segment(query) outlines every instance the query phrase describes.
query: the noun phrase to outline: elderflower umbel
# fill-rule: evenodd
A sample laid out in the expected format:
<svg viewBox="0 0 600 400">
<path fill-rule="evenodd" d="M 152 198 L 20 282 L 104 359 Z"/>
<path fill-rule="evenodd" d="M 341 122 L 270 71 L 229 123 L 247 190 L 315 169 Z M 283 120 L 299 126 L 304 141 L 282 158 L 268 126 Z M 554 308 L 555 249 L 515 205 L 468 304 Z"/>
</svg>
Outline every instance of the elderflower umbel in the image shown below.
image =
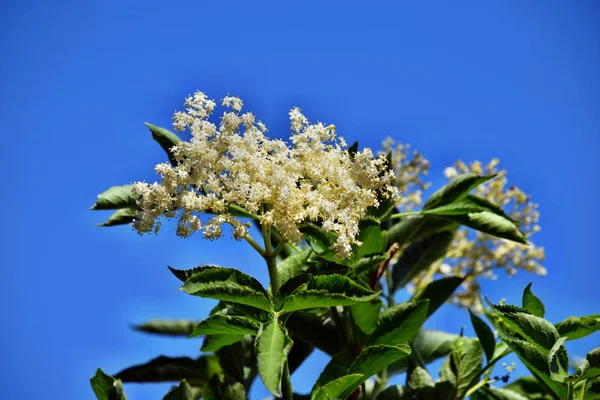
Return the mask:
<svg viewBox="0 0 600 400">
<path fill-rule="evenodd" d="M 192 139 L 180 143 L 172 149 L 176 161 L 176 166 L 165 163 L 156 166 L 156 171 L 162 178 L 160 183 L 149 184 L 139 182 L 134 184 L 135 190 L 141 194 L 138 211 L 133 226 L 141 234 L 160 230 L 159 216 L 172 218 L 179 214 L 177 235 L 186 237 L 197 231 L 202 231 L 206 239 L 214 239 L 222 236 L 222 226 L 225 222 L 234 228 L 233 236 L 239 240 L 248 235 L 248 226 L 229 213 L 229 205 L 236 205 L 257 216 L 261 224 L 274 226 L 288 241 L 298 243 L 301 239 L 300 225 L 306 221 L 318 222 L 324 230 L 338 235 L 334 247 L 338 258 L 350 256 L 352 245 L 361 245 L 357 238 L 359 221 L 369 207 L 378 205 L 378 196 L 397 198 L 397 190 L 392 184 L 394 176 L 392 171 L 386 171 L 384 156 L 377 157 L 367 148 L 351 157 L 342 138 L 337 136 L 333 125 L 311 124 L 298 107 L 290 110 L 291 134 L 291 146 L 279 139 L 268 139 L 264 134 L 268 129 L 250 113 L 242 113 L 243 101 L 236 96 L 226 96 L 221 105 L 231 110 L 223 113 L 218 127 L 208 120 L 217 104 L 200 91 L 185 100 L 186 111 L 174 113 L 173 126 L 178 131 L 190 131 Z M 198 216 L 206 213 L 217 214 L 204 223 Z"/>
</svg>

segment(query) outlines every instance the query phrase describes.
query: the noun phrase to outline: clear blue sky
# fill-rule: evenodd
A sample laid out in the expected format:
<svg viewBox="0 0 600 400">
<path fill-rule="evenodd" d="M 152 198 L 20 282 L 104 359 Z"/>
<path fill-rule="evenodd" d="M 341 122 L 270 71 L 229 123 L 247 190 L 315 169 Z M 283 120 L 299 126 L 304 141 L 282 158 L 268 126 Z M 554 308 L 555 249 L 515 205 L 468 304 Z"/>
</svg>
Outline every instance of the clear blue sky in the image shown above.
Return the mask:
<svg viewBox="0 0 600 400">
<path fill-rule="evenodd" d="M 152 166 L 165 158 L 161 150 L 150 138 L 143 122 L 166 126 L 186 95 L 199 89 L 218 99 L 229 93 L 240 95 L 276 136 L 288 135 L 287 110 L 297 104 L 312 119 L 335 124 L 348 141 L 376 148 L 387 135 L 411 144 L 429 159 L 434 187 L 443 183 L 442 169 L 459 158 L 468 161 L 498 157 L 509 172 L 509 181 L 525 189 L 541 206 L 543 229 L 534 240 L 547 248 L 548 278 L 520 275 L 483 286 L 489 298 L 519 302 L 523 287 L 532 279 L 535 292 L 546 302 L 549 320 L 600 312 L 600 266 L 598 262 L 598 185 L 600 130 L 600 4 L 594 1 L 398 2 L 314 2 L 184 2 L 105 0 L 48 2 L 8 0 L 0 5 L 0 150 L 5 167 L 1 213 L 2 257 L 0 390 L 4 399 L 93 399 L 88 380 L 99 365 L 109 372 L 162 355 L 197 355 L 199 340 L 171 340 L 135 334 L 127 326 L 151 318 L 204 318 L 212 303 L 178 293 L 178 283 L 165 268 L 167 264 L 182 268 L 210 262 L 241 269 L 268 280 L 260 260 L 247 245 L 226 238 L 214 244 L 201 239 L 181 240 L 167 229 L 158 236 L 139 237 L 127 227 L 104 229 L 92 226 L 107 215 L 87 210 L 99 192 L 112 185 L 154 178 Z M 469 321 L 466 314 L 446 305 L 427 326 L 456 332 Z M 325 359 L 317 354 L 293 379 L 299 389 L 307 391 Z M 126 385 L 130 400 L 160 398 L 169 385 Z M 568 349 L 581 355 L 599 344 L 598 333 Z M 266 391 L 256 384 L 252 398 L 265 398 Z"/>
</svg>

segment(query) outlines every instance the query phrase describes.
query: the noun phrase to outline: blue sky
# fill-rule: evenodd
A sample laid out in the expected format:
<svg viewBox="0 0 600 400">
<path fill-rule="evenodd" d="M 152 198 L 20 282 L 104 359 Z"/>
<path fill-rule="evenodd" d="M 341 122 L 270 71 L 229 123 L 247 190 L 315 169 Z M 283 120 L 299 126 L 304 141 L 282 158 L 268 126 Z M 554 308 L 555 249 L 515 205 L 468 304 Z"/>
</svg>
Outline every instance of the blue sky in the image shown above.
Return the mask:
<svg viewBox="0 0 600 400">
<path fill-rule="evenodd" d="M 540 204 L 542 231 L 533 238 L 547 249 L 547 278 L 523 275 L 483 285 L 485 295 L 518 303 L 523 287 L 532 280 L 534 291 L 546 302 L 547 318 L 556 322 L 568 316 L 600 313 L 597 230 L 600 220 L 597 210 L 600 131 L 600 10 L 596 1 L 409 2 L 323 2 L 135 2 L 126 0 L 42 2 L 6 1 L 0 7 L 0 119 L 3 135 L 0 151 L 6 167 L 1 213 L 3 279 L 2 290 L 0 382 L 4 398 L 93 399 L 88 380 L 99 365 L 109 372 L 162 355 L 196 355 L 200 341 L 164 339 L 132 333 L 127 326 L 151 318 L 203 318 L 213 303 L 183 295 L 165 265 L 185 268 L 210 262 L 241 269 L 267 282 L 267 272 L 249 246 L 226 238 L 218 242 L 178 239 L 167 228 L 158 236 L 139 237 L 127 227 L 104 229 L 92 226 L 107 216 L 87 210 L 99 192 L 110 186 L 154 177 L 152 166 L 165 159 L 161 149 L 151 140 L 144 121 L 168 127 L 173 110 L 180 107 L 185 96 L 199 88 L 218 100 L 228 93 L 239 95 L 277 137 L 288 135 L 287 110 L 299 105 L 310 119 L 333 123 L 348 141 L 376 148 L 387 135 L 411 144 L 430 160 L 434 189 L 443 183 L 442 169 L 457 159 L 485 161 L 497 156 L 509 171 L 509 182 L 523 188 Z M 426 326 L 456 332 L 469 324 L 467 314 L 446 305 Z M 317 353 L 293 379 L 300 392 L 308 390 L 325 360 Z M 130 400 L 160 398 L 169 385 L 126 385 Z M 581 356 L 598 344 L 598 333 L 568 348 Z M 252 398 L 266 397 L 264 389 L 256 384 Z"/>
</svg>

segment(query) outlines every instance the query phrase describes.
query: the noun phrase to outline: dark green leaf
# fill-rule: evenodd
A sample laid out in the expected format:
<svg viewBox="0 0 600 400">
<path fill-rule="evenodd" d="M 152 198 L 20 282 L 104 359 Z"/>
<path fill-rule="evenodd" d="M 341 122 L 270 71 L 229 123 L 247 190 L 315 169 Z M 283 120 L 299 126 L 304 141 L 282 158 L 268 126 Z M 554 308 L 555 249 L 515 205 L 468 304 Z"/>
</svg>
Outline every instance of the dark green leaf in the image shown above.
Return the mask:
<svg viewBox="0 0 600 400">
<path fill-rule="evenodd" d="M 402 246 L 403 245 L 440 232 L 450 230 L 455 230 L 458 224 L 454 222 L 444 218 L 426 215 L 420 217 L 406 218 L 391 226 L 388 230 L 388 243 L 397 243 Z"/>
<path fill-rule="evenodd" d="M 355 248 L 354 251 L 354 259 L 357 260 L 369 255 L 384 252 L 385 238 L 382 232 L 379 221 L 373 218 L 367 218 L 360 221 L 359 228 L 359 234 L 357 239 L 362 242 L 362 245 Z"/>
<path fill-rule="evenodd" d="M 319 315 L 309 312 L 294 312 L 289 317 L 287 321 L 286 326 L 294 338 L 298 337 L 302 340 L 314 346 L 327 354 L 332 355 L 338 352 L 342 346 L 335 326 L 327 314 Z"/>
<path fill-rule="evenodd" d="M 522 377 L 504 387 L 505 390 L 509 390 L 523 396 L 527 399 L 536 400 L 551 400 L 554 398 L 548 394 L 544 386 L 543 387 L 536 378 L 527 376 L 529 377 Z"/>
<path fill-rule="evenodd" d="M 322 387 L 322 391 L 327 395 L 329 399 L 336 399 L 340 398 L 340 393 L 343 393 L 351 388 L 355 388 L 359 386 L 364 380 L 362 374 L 349 374 L 351 375 L 346 375 L 329 382 Z"/>
<path fill-rule="evenodd" d="M 381 315 L 376 328 L 372 334 L 369 341 L 370 345 L 395 345 L 403 343 L 413 339 L 426 319 L 429 303 L 426 301 L 401 303 L 385 310 Z"/>
<path fill-rule="evenodd" d="M 90 380 L 92 388 L 98 400 L 128 400 L 125 394 L 120 380 L 113 377 L 105 373 L 99 368 L 98 368 L 95 375 Z"/>
<path fill-rule="evenodd" d="M 449 215 L 444 217 L 453 221 L 487 234 L 524 244 L 529 244 L 526 235 L 511 221 L 501 216 L 489 211 L 482 211 L 480 212 L 475 212 L 462 215 Z M 435 209 L 427 212 L 435 213 Z"/>
<path fill-rule="evenodd" d="M 290 256 L 285 259 L 277 264 L 277 268 L 279 276 L 280 286 L 284 285 L 287 281 L 296 276 L 307 271 L 308 269 L 308 260 L 313 251 L 308 249 L 301 252 Z"/>
<path fill-rule="evenodd" d="M 482 348 L 478 340 L 469 338 L 460 337 L 454 342 L 450 359 L 451 367 L 456 379 L 455 388 L 460 399 L 475 382 L 479 376 L 479 372 L 482 366 L 483 356 Z"/>
<path fill-rule="evenodd" d="M 200 351 L 207 352 L 216 352 L 222 348 L 239 342 L 243 340 L 245 336 L 244 334 L 213 334 L 205 337 L 203 344 Z"/>
<path fill-rule="evenodd" d="M 177 163 L 171 150 L 173 146 L 174 146 L 181 142 L 181 139 L 177 135 L 170 131 L 164 128 L 163 128 L 147 123 L 144 124 L 150 129 L 153 138 L 163 149 L 167 154 L 170 162 L 174 167 Z"/>
<path fill-rule="evenodd" d="M 579 339 L 587 336 L 599 330 L 600 330 L 600 314 L 589 315 L 591 316 L 577 317 L 572 316 L 555 325 L 560 336 L 565 336 L 569 340 Z"/>
<path fill-rule="evenodd" d="M 455 236 L 455 230 L 446 230 L 420 239 L 413 242 L 403 250 L 400 257 L 393 267 L 392 273 L 393 281 L 393 289 L 394 291 L 403 287 L 420 273 L 426 270 L 436 261 L 446 255 L 447 251 Z"/>
<path fill-rule="evenodd" d="M 184 320 L 150 320 L 143 324 L 132 326 L 135 330 L 148 333 L 172 336 L 184 336 L 186 337 L 190 335 L 198 321 Z"/>
<path fill-rule="evenodd" d="M 195 386 L 202 386 L 215 374 L 221 373 L 221 369 L 215 356 L 211 355 L 202 356 L 195 360 L 185 357 L 178 357 L 174 358 L 161 356 L 145 364 L 138 365 L 125 369 L 114 376 L 124 382 L 175 382 L 185 380 Z"/>
<path fill-rule="evenodd" d="M 528 400 L 528 398 L 520 394 L 507 389 L 501 389 L 490 386 L 491 387 L 483 387 L 471 396 L 471 400 Z"/>
<path fill-rule="evenodd" d="M 194 398 L 191 386 L 186 381 L 182 381 L 178 387 L 173 387 L 167 394 L 162 400 L 193 400 Z"/>
<path fill-rule="evenodd" d="M 271 310 L 270 302 L 267 297 L 267 293 L 258 281 L 250 276 L 240 271 L 231 268 L 209 267 L 204 267 L 187 279 L 181 289 L 189 294 L 204 297 L 251 306 L 267 311 Z"/>
<path fill-rule="evenodd" d="M 482 347 L 485 353 L 488 364 L 494 357 L 494 354 L 496 346 L 496 341 L 493 333 L 489 326 L 478 316 L 469 309 L 470 318 L 475 331 Z"/>
<path fill-rule="evenodd" d="M 523 304 L 523 308 L 530 312 L 532 314 L 543 319 L 545 314 L 545 309 L 544 305 L 540 299 L 536 296 L 535 296 L 531 290 L 532 283 L 530 283 L 525 289 L 523 293 L 523 298 L 522 300 Z"/>
<path fill-rule="evenodd" d="M 98 226 L 105 227 L 121 225 L 128 224 L 134 221 L 135 217 L 135 213 L 138 207 L 128 207 L 124 208 L 118 210 L 111 215 L 105 222 L 97 225 Z"/>
<path fill-rule="evenodd" d="M 106 210 L 119 209 L 131 207 L 136 207 L 139 194 L 133 194 L 133 185 L 127 184 L 129 185 L 114 186 L 98 195 L 96 203 L 89 209 L 94 210 Z"/>
<path fill-rule="evenodd" d="M 422 210 L 428 210 L 452 203 L 468 195 L 471 190 L 483 183 L 493 178 L 496 175 L 488 176 L 482 176 L 472 173 L 468 173 L 455 176 L 443 187 L 434 193 L 425 203 Z"/>
<path fill-rule="evenodd" d="M 274 320 L 261 327 L 256 338 L 256 350 L 258 357 L 258 370 L 265 387 L 275 396 L 279 395 L 284 365 L 293 344 L 285 328 L 281 327 L 276 317 Z"/>
<path fill-rule="evenodd" d="M 436 280 L 430 283 L 419 292 L 414 295 L 412 300 L 415 301 L 429 299 L 429 307 L 427 315 L 429 318 L 439 307 L 445 303 L 460 285 L 463 282 L 464 278 L 454 276 L 450 276 Z"/>
<path fill-rule="evenodd" d="M 333 274 L 331 275 L 313 276 L 306 284 L 302 285 L 291 294 L 285 298 L 281 311 L 286 313 L 299 310 L 322 307 L 343 306 L 351 305 L 361 302 L 367 302 L 379 296 L 379 292 L 374 292 L 364 287 L 347 277 L 341 275 Z"/>
<path fill-rule="evenodd" d="M 246 317 L 222 315 L 214 315 L 197 324 L 189 337 L 194 337 L 204 335 L 244 335 L 246 334 L 255 335 L 259 327 L 259 322 Z"/>
<path fill-rule="evenodd" d="M 225 382 L 218 376 L 214 376 L 210 381 L 203 389 L 202 396 L 204 400 L 246 400 L 246 393 L 243 385 L 238 382 Z"/>
<path fill-rule="evenodd" d="M 402 386 L 398 385 L 393 385 L 388 387 L 377 395 L 376 400 L 403 400 L 404 390 Z"/>
<path fill-rule="evenodd" d="M 356 325 L 366 334 L 369 335 L 375 330 L 383 304 L 380 298 L 376 298 L 368 302 L 359 303 L 349 307 Z"/>
<path fill-rule="evenodd" d="M 308 243 L 314 252 L 328 259 L 332 259 L 334 253 L 331 249 L 336 240 L 336 235 L 330 232 L 324 232 L 318 225 L 311 223 L 304 223 L 300 228 L 304 238 Z"/>
<path fill-rule="evenodd" d="M 239 382 L 243 382 L 247 389 L 257 374 L 256 365 L 256 358 L 254 346 L 254 337 L 247 335 L 240 341 L 230 345 L 224 346 L 215 352 L 225 376 Z"/>
</svg>

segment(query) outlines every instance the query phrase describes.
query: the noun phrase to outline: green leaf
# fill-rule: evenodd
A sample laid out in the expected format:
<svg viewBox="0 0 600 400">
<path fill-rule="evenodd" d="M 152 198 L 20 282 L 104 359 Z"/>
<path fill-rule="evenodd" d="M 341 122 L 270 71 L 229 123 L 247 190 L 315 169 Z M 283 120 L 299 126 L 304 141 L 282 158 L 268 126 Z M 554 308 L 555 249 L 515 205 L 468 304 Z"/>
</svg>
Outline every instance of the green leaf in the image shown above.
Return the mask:
<svg viewBox="0 0 600 400">
<path fill-rule="evenodd" d="M 483 183 L 493 178 L 496 175 L 488 176 L 482 176 L 472 173 L 468 173 L 455 176 L 443 187 L 434 193 L 425 203 L 422 210 L 428 210 L 452 203 L 468 195 L 471 190 Z"/>
<path fill-rule="evenodd" d="M 403 400 L 404 390 L 402 386 L 398 385 L 394 385 L 388 387 L 377 395 L 376 400 Z"/>
<path fill-rule="evenodd" d="M 308 268 L 308 260 L 312 252 L 309 248 L 299 253 L 290 256 L 285 259 L 277 264 L 277 268 L 279 276 L 280 286 L 284 285 L 287 281 L 302 273 L 306 272 Z"/>
<path fill-rule="evenodd" d="M 259 327 L 259 322 L 246 317 L 222 315 L 213 315 L 195 326 L 193 331 L 189 336 L 190 338 L 205 335 L 244 335 L 246 334 L 255 335 Z"/>
<path fill-rule="evenodd" d="M 379 221 L 373 218 L 365 218 L 360 221 L 359 226 L 359 234 L 357 239 L 363 243 L 354 249 L 354 260 L 357 260 L 363 257 L 374 254 L 383 252 L 385 244 L 385 237 L 381 229 Z"/>
<path fill-rule="evenodd" d="M 97 202 L 89 209 L 94 210 L 108 210 L 119 209 L 137 206 L 137 201 L 140 196 L 133 193 L 133 185 L 127 184 L 128 185 L 117 186 L 113 186 L 107 190 L 98 195 Z"/>
<path fill-rule="evenodd" d="M 484 351 L 488 363 L 494 358 L 494 354 L 496 346 L 496 341 L 493 333 L 489 326 L 478 316 L 469 309 L 470 318 L 476 334 Z"/>
<path fill-rule="evenodd" d="M 260 283 L 255 279 L 241 271 L 229 268 L 213 267 L 203 267 L 187 279 L 181 289 L 189 294 L 204 297 L 251 306 L 267 311 L 271 311 L 271 305 L 266 292 Z"/>
<path fill-rule="evenodd" d="M 393 282 L 393 291 L 403 287 L 420 273 L 426 270 L 436 261 L 445 256 L 455 236 L 455 230 L 446 230 L 420 239 L 413 242 L 404 249 L 398 261 L 394 264 L 392 272 Z"/>
<path fill-rule="evenodd" d="M 124 208 L 118 210 L 111 215 L 105 222 L 97 225 L 98 226 L 105 227 L 121 225 L 128 224 L 134 221 L 135 217 L 135 213 L 138 207 L 128 207 Z"/>
<path fill-rule="evenodd" d="M 305 223 L 300 226 L 300 230 L 304 238 L 308 243 L 312 250 L 321 256 L 334 261 L 333 257 L 334 253 L 331 249 L 337 238 L 334 233 L 322 231 L 322 228 L 312 223 Z"/>
<path fill-rule="evenodd" d="M 525 289 L 523 293 L 523 298 L 522 300 L 523 304 L 523 308 L 530 312 L 532 314 L 543 319 L 545 314 L 545 309 L 544 305 L 540 299 L 536 296 L 535 296 L 531 290 L 532 283 L 530 283 Z"/>
<path fill-rule="evenodd" d="M 292 336 L 297 337 L 324 352 L 330 355 L 336 354 L 341 349 L 342 343 L 340 342 L 337 329 L 329 317 L 327 313 L 316 314 L 312 312 L 297 312 L 291 314 L 286 322 L 286 326 Z"/>
<path fill-rule="evenodd" d="M 423 216 L 410 218 L 405 218 L 393 225 L 388 230 L 388 243 L 398 243 L 400 246 L 443 231 L 454 230 L 458 227 L 458 224 L 450 220 L 440 217 L 427 215 Z"/>
<path fill-rule="evenodd" d="M 177 162 L 171 150 L 173 146 L 174 146 L 181 142 L 181 139 L 177 135 L 170 131 L 164 128 L 163 128 L 147 123 L 144 124 L 150 129 L 153 138 L 163 149 L 167 154 L 170 162 L 174 167 L 177 163 Z"/>
<path fill-rule="evenodd" d="M 518 227 L 515 223 L 502 216 L 496 214 L 490 211 L 481 211 L 458 215 L 445 215 L 445 217 L 455 222 L 487 234 L 509 240 L 524 244 L 529 244 L 526 236 Z M 436 214 L 436 210 L 431 210 L 428 213 Z"/>
<path fill-rule="evenodd" d="M 479 372 L 482 366 L 483 356 L 482 348 L 478 340 L 473 338 L 469 338 L 459 337 L 453 344 L 452 352 L 449 358 L 451 367 L 456 380 L 455 386 L 457 391 L 458 398 L 461 398 L 475 382 L 479 376 Z"/>
<path fill-rule="evenodd" d="M 413 390 L 421 389 L 427 387 L 435 387 L 435 383 L 434 381 L 427 371 L 427 370 L 417 365 L 408 375 L 407 383 L 407 387 Z"/>
<path fill-rule="evenodd" d="M 539 381 L 534 377 L 526 376 L 528 377 L 522 377 L 504 387 L 505 390 L 509 390 L 523 396 L 527 399 L 536 400 L 551 400 L 554 398 L 548 394 L 545 387 L 541 385 Z"/>
<path fill-rule="evenodd" d="M 285 328 L 281 327 L 276 317 L 273 321 L 261 326 L 256 338 L 256 351 L 258 355 L 258 370 L 265 387 L 275 396 L 279 395 L 284 364 L 291 349 L 293 344 Z"/>
<path fill-rule="evenodd" d="M 139 325 L 134 325 L 132 329 L 147 333 L 171 336 L 188 336 L 193 332 L 194 326 L 199 322 L 188 320 L 151 320 Z"/>
<path fill-rule="evenodd" d="M 167 394 L 162 400 L 193 400 L 194 398 L 193 394 L 192 389 L 188 383 L 184 379 L 178 387 L 173 387 Z"/>
<path fill-rule="evenodd" d="M 245 382 L 247 389 L 256 376 L 257 372 L 256 367 L 256 358 L 254 346 L 254 337 L 246 335 L 240 341 L 230 345 L 224 346 L 215 352 L 225 376 L 239 382 Z"/>
<path fill-rule="evenodd" d="M 514 306 L 506 306 L 494 305 L 487 301 L 493 312 L 491 319 L 503 340 L 519 357 L 532 372 L 536 376 L 544 382 L 559 399 L 565 398 L 567 394 L 567 385 L 554 379 L 564 379 L 568 368 L 568 360 L 566 350 L 561 340 L 558 344 L 559 336 L 557 329 L 550 323 L 544 319 L 531 314 L 527 310 Z"/>
<path fill-rule="evenodd" d="M 381 314 L 376 328 L 372 334 L 369 341 L 370 345 L 397 345 L 413 339 L 426 319 L 429 302 L 426 300 L 418 302 L 410 302 L 402 303 L 387 309 Z"/>
<path fill-rule="evenodd" d="M 114 376 L 124 382 L 134 382 L 138 383 L 153 382 L 177 382 L 185 379 L 189 383 L 194 386 L 202 386 L 215 374 L 219 374 L 222 372 L 217 359 L 214 355 L 204 355 L 195 360 L 185 357 L 178 357 L 174 358 L 162 356 L 154 359 L 147 363 L 138 365 L 125 369 Z"/>
<path fill-rule="evenodd" d="M 588 353 L 585 358 L 577 369 L 575 373 L 568 378 L 567 382 L 577 382 L 581 380 L 588 379 L 592 379 L 600 376 L 600 347 L 597 347 Z"/>
<path fill-rule="evenodd" d="M 329 382 L 322 387 L 323 392 L 331 399 L 336 399 L 340 398 L 340 393 L 343 393 L 350 388 L 354 388 L 359 386 L 364 380 L 362 374 L 349 374 L 351 375 L 346 375 Z"/>
<path fill-rule="evenodd" d="M 412 300 L 415 301 L 429 299 L 429 307 L 427 315 L 429 317 L 442 305 L 448 300 L 464 280 L 464 278 L 455 276 L 451 276 L 436 280 L 430 283 L 419 292 L 414 295 Z"/>
<path fill-rule="evenodd" d="M 415 353 L 418 353 L 426 364 L 436 360 L 447 355 L 451 352 L 452 346 L 454 342 L 459 336 L 455 334 L 451 334 L 446 332 L 440 331 L 420 329 L 413 341 L 412 346 L 415 350 Z M 390 366 L 388 370 L 388 374 L 392 375 L 406 371 L 408 366 L 408 359 L 401 359 Z"/>
<path fill-rule="evenodd" d="M 342 306 L 346 306 L 362 302 L 367 302 L 379 296 L 379 292 L 374 292 L 364 287 L 347 277 L 341 275 L 333 274 L 331 275 L 313 276 L 307 283 L 302 285 L 288 296 L 284 300 L 281 312 L 286 313 L 299 310 L 322 307 Z"/>
<path fill-rule="evenodd" d="M 312 399 L 343 399 L 347 397 L 359 387 L 366 380 L 384 369 L 393 362 L 410 355 L 410 349 L 408 345 L 403 344 L 396 346 L 390 346 L 384 345 L 367 347 L 352 361 L 349 367 L 347 367 L 349 359 L 347 351 L 337 356 L 332 359 L 315 384 L 312 393 Z M 347 385 L 337 384 L 328 385 L 332 382 L 349 375 L 358 375 L 362 378 L 349 378 L 343 381 Z M 327 392 L 323 391 L 326 386 Z"/>
<path fill-rule="evenodd" d="M 501 389 L 490 386 L 491 387 L 483 387 L 471 396 L 471 400 L 529 400 L 529 398 L 517 393 L 510 390 L 505 389 Z"/>
<path fill-rule="evenodd" d="M 244 334 L 213 334 L 205 337 L 203 344 L 200 351 L 207 352 L 217 352 L 222 348 L 239 342 L 243 340 L 245 336 Z"/>
<path fill-rule="evenodd" d="M 99 368 L 98 368 L 95 375 L 90 380 L 92 388 L 98 400 L 128 400 L 125 394 L 120 380 L 113 377 L 105 373 Z"/>
<path fill-rule="evenodd" d="M 204 400 L 246 400 L 246 393 L 243 385 L 239 382 L 233 382 L 231 383 L 225 382 L 218 376 L 214 376 L 208 384 L 203 389 L 202 396 Z"/>
<path fill-rule="evenodd" d="M 350 310 L 352 314 L 355 323 L 365 334 L 370 335 L 375 330 L 383 304 L 380 298 L 376 298 L 368 302 L 363 302 L 350 306 Z"/>
<path fill-rule="evenodd" d="M 579 339 L 587 336 L 599 330 L 600 330 L 600 314 L 595 314 L 590 316 L 578 317 L 572 316 L 567 318 L 560 323 L 556 324 L 556 328 L 560 336 L 565 336 L 569 340 Z"/>
</svg>

